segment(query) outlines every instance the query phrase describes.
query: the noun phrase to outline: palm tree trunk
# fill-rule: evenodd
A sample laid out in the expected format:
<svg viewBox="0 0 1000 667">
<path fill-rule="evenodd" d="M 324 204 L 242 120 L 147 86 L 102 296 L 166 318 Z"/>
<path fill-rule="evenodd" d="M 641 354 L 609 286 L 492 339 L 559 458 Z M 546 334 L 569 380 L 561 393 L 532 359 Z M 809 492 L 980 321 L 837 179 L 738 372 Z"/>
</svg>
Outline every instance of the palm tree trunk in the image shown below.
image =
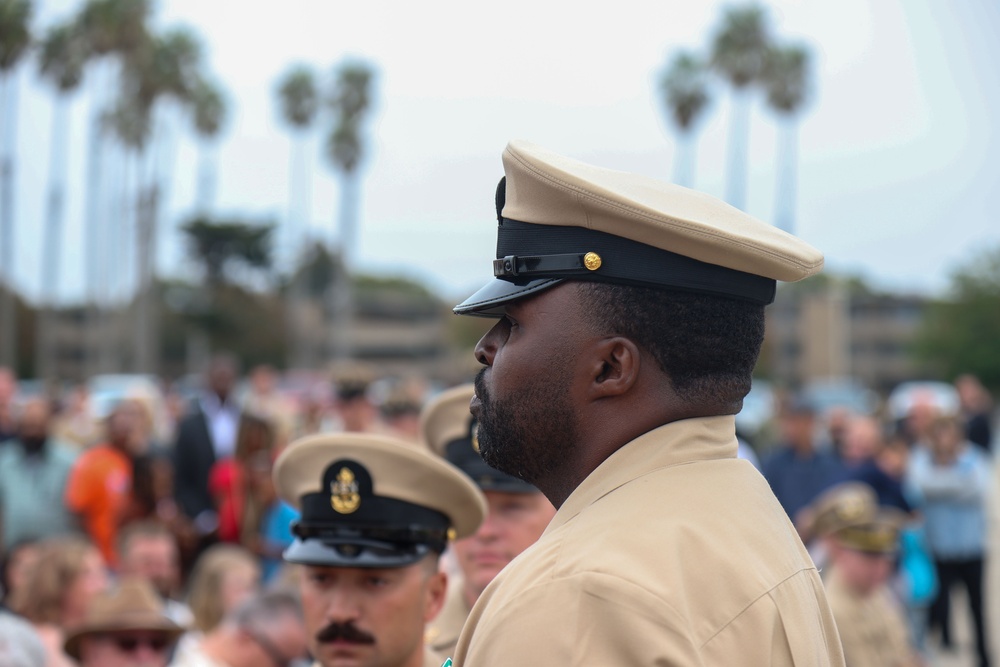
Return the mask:
<svg viewBox="0 0 1000 667">
<path fill-rule="evenodd" d="M 299 368 L 314 368 L 318 357 L 311 343 L 307 325 L 307 277 L 302 270 L 296 277 L 296 270 L 304 267 L 307 245 L 307 229 L 311 206 L 311 173 L 309 155 L 309 133 L 305 131 L 295 132 L 292 147 L 289 192 L 289 207 L 285 241 L 290 270 L 292 277 L 290 307 L 290 315 L 287 319 L 289 340 L 292 348 L 290 363 Z"/>
<path fill-rule="evenodd" d="M 85 333 L 85 343 L 86 357 L 84 363 L 85 375 L 89 376 L 101 371 L 101 354 L 102 340 L 109 337 L 110 331 L 101 323 L 100 300 L 100 276 L 105 257 L 103 241 L 104 217 L 102 210 L 104 183 L 104 166 L 107 143 L 106 127 L 102 117 L 106 102 L 111 99 L 111 78 L 107 62 L 97 62 L 92 85 L 94 89 L 91 97 L 93 106 L 90 133 L 88 138 L 85 207 L 85 278 L 87 311 Z"/>
<path fill-rule="evenodd" d="M 357 171 L 342 172 L 339 223 L 340 232 L 338 257 L 339 271 L 334 282 L 332 309 L 333 320 L 331 330 L 333 341 L 331 355 L 335 360 L 349 359 L 353 353 L 353 330 L 354 308 L 352 289 L 350 276 L 353 264 L 353 253 L 357 216 L 358 187 L 360 183 Z"/>
<path fill-rule="evenodd" d="M 0 131 L 0 269 L 3 280 L 0 286 L 0 364 L 16 370 L 18 366 L 17 327 L 17 315 L 14 281 L 14 188 L 18 92 L 17 69 L 5 71 L 0 77 L 0 109 L 3 113 Z"/>
<path fill-rule="evenodd" d="M 745 209 L 747 182 L 747 170 L 749 135 L 750 105 L 750 87 L 732 88 L 730 128 L 729 132 L 726 177 L 726 201 L 733 206 L 740 209 Z"/>
<path fill-rule="evenodd" d="M 196 214 L 200 216 L 208 216 L 214 207 L 217 188 L 217 145 L 212 141 L 203 139 L 199 142 L 198 155 L 198 165 L 196 187 L 195 206 Z"/>
<path fill-rule="evenodd" d="M 39 377 L 50 383 L 56 380 L 58 375 L 57 358 L 58 347 L 55 336 L 55 306 L 59 287 L 62 263 L 61 253 L 65 202 L 65 191 L 69 119 L 69 96 L 60 93 L 56 98 L 53 113 L 49 175 L 43 259 L 41 263 L 42 307 L 38 337 L 36 367 Z"/>
<path fill-rule="evenodd" d="M 677 147 L 674 159 L 674 169 L 673 182 L 685 187 L 692 187 L 694 182 L 696 155 L 696 145 L 694 132 L 689 129 L 678 131 L 677 136 Z"/>
<path fill-rule="evenodd" d="M 797 195 L 797 136 L 798 124 L 796 119 L 791 116 L 782 116 L 779 121 L 777 175 L 774 210 L 774 222 L 777 227 L 789 233 L 795 233 L 795 214 Z"/>
</svg>

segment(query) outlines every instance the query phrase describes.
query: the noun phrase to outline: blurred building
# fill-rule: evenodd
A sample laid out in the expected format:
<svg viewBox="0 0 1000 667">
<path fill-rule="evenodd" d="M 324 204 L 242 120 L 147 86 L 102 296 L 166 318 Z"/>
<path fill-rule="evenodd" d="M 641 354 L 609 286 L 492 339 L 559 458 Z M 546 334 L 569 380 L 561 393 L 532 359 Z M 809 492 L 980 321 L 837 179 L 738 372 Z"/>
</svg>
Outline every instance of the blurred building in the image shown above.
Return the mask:
<svg viewBox="0 0 1000 667">
<path fill-rule="evenodd" d="M 767 333 L 764 362 L 770 375 L 795 387 L 826 378 L 853 378 L 876 390 L 886 391 L 900 382 L 922 377 L 922 370 L 910 351 L 928 303 L 927 299 L 917 296 L 878 294 L 867 289 L 857 281 L 826 278 L 816 282 L 780 286 L 774 304 L 767 309 Z"/>
</svg>

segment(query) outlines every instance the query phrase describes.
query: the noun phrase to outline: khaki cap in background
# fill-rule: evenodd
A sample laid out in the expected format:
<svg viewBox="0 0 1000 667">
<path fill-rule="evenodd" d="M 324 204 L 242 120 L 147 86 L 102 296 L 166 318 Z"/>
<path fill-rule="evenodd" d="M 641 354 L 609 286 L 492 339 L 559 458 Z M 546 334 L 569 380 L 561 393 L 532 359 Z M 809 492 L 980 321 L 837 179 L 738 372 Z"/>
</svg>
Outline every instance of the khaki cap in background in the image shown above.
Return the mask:
<svg viewBox="0 0 1000 667">
<path fill-rule="evenodd" d="M 414 563 L 433 552 L 442 553 L 449 541 L 473 534 L 486 515 L 486 503 L 481 493 L 464 474 L 443 460 L 396 438 L 367 434 L 347 433 L 311 436 L 292 443 L 276 461 L 273 476 L 279 497 L 301 510 L 301 519 L 292 526 L 296 539 L 284 553 L 286 562 L 339 567 L 400 567 Z"/>
<path fill-rule="evenodd" d="M 820 272 L 824 261 L 821 253 L 803 241 L 709 195 L 647 177 L 597 167 L 573 160 L 522 141 L 511 141 L 503 155 L 505 175 L 497 190 L 498 241 L 493 280 L 454 309 L 459 314 L 490 316 L 500 315 L 504 303 L 544 290 L 566 280 L 586 280 L 701 292 L 766 304 L 773 302 L 776 280 L 797 281 Z"/>
<path fill-rule="evenodd" d="M 811 519 L 808 523 L 808 534 L 813 537 L 827 537 L 850 526 L 870 521 L 878 512 L 878 503 L 875 491 L 867 484 L 860 482 L 844 482 L 828 489 L 819 495 L 811 504 Z"/>
<path fill-rule="evenodd" d="M 876 514 L 867 520 L 842 528 L 834 534 L 835 540 L 843 546 L 852 550 L 870 554 L 890 556 L 896 554 L 900 547 L 900 535 L 902 528 L 906 521 L 906 515 L 901 511 L 895 508 L 883 507 L 878 510 Z"/>
<path fill-rule="evenodd" d="M 478 425 L 470 412 L 470 402 L 475 393 L 474 385 L 470 383 L 444 391 L 428 403 L 421 414 L 420 425 L 421 437 L 430 451 L 444 458 L 467 475 L 484 491 L 493 491 L 509 493 L 529 493 L 538 492 L 536 487 L 518 478 L 492 468 L 484 461 L 479 453 L 476 431 Z"/>
</svg>

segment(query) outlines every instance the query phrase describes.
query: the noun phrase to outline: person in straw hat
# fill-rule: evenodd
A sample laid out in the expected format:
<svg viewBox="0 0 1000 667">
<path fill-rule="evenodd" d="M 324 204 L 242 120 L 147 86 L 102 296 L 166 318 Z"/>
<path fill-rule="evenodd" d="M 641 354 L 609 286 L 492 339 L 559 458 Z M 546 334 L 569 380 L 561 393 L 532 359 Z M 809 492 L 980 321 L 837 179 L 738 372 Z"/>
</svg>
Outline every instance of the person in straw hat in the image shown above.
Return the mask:
<svg viewBox="0 0 1000 667">
<path fill-rule="evenodd" d="M 65 652 L 78 661 L 81 667 L 165 667 L 171 647 L 184 630 L 165 616 L 158 596 L 149 583 L 138 578 L 127 578 L 115 589 L 95 598 L 90 604 L 84 621 L 69 633 L 64 644 Z"/>
<path fill-rule="evenodd" d="M 734 417 L 747 393 L 764 334 L 764 306 L 773 301 L 777 280 L 795 281 L 820 272 L 823 256 L 808 244 L 707 195 L 647 178 L 587 165 L 524 142 L 511 142 L 503 154 L 505 177 L 497 191 L 498 241 L 490 282 L 454 309 L 458 314 L 500 318 L 474 349 L 482 366 L 471 408 L 478 421 L 479 448 L 487 464 L 538 486 L 558 510 L 542 537 L 499 575 L 477 600 L 456 648 L 455 664 L 479 667 L 498 665 L 844 665 L 839 638 L 819 577 L 801 541 L 764 479 L 747 461 L 738 460 Z"/>
<path fill-rule="evenodd" d="M 454 466 L 401 440 L 372 434 L 346 433 L 308 437 L 292 443 L 276 461 L 273 476 L 279 497 L 301 510 L 301 519 L 293 526 L 294 542 L 284 553 L 285 562 L 301 564 L 300 592 L 311 653 L 322 666 L 349 665 L 372 667 L 439 667 L 441 660 L 424 646 L 424 626 L 439 613 L 445 598 L 448 577 L 439 570 L 439 557 L 451 541 L 472 535 L 485 517 L 485 501 L 475 485 Z"/>
<path fill-rule="evenodd" d="M 453 652 L 462 628 L 475 602 L 486 587 L 506 565 L 538 539 L 556 511 L 539 489 L 518 478 L 493 469 L 484 462 L 478 451 L 477 425 L 468 408 L 474 393 L 473 384 L 467 384 L 445 391 L 428 404 L 421 416 L 420 425 L 421 436 L 428 449 L 452 463 L 472 479 L 484 494 L 488 504 L 487 518 L 473 535 L 455 542 L 452 548 L 461 576 L 450 580 L 445 604 L 442 611 L 427 628 L 426 638 L 430 646 L 440 654 L 449 655 Z"/>
</svg>

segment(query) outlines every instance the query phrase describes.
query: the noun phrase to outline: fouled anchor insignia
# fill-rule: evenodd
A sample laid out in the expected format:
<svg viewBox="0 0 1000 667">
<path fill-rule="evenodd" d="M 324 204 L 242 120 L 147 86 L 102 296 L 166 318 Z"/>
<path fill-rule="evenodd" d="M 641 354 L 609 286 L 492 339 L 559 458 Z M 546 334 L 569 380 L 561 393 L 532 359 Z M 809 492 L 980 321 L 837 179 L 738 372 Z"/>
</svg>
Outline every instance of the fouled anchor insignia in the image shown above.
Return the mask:
<svg viewBox="0 0 1000 667">
<path fill-rule="evenodd" d="M 350 469 L 343 467 L 339 472 L 334 482 L 330 485 L 332 509 L 341 514 L 350 514 L 357 510 L 361 501 L 358 484 L 353 473 Z"/>
</svg>

